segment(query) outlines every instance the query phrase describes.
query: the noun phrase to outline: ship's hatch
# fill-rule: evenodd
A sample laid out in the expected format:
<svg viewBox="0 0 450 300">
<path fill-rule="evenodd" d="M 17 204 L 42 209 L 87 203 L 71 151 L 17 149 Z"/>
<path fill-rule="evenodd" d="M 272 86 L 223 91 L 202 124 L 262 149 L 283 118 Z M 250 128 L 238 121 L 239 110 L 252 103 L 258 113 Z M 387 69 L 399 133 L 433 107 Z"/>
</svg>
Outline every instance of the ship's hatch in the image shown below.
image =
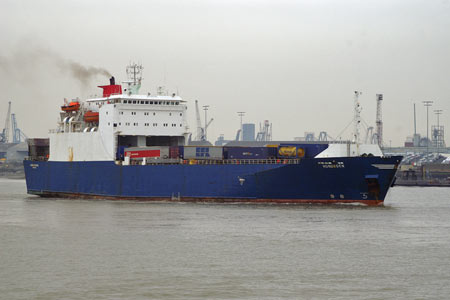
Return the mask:
<svg viewBox="0 0 450 300">
<path fill-rule="evenodd" d="M 378 175 L 366 175 L 365 178 L 365 180 L 367 184 L 369 196 L 370 196 L 378 200 L 379 198 L 380 190 L 380 186 L 378 180 Z"/>
</svg>

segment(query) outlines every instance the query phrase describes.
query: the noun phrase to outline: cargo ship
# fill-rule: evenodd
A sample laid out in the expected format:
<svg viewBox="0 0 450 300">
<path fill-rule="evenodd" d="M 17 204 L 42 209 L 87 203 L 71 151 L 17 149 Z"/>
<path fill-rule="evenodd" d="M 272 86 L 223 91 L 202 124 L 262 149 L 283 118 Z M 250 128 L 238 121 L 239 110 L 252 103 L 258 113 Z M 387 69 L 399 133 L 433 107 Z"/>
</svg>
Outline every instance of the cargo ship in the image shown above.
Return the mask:
<svg viewBox="0 0 450 300">
<path fill-rule="evenodd" d="M 27 193 L 44 197 L 59 197 L 144 200 L 151 201 L 237 202 L 256 203 L 363 203 L 369 205 L 381 205 L 393 182 L 398 165 L 401 160 L 400 156 L 383 156 L 377 145 L 362 145 L 357 142 L 335 143 L 309 143 L 305 142 L 272 144 L 257 147 L 231 146 L 187 146 L 189 131 L 186 119 L 187 103 L 177 94 L 139 94 L 141 83 L 141 66 L 133 65 L 126 68 L 131 77 L 122 84 L 116 84 L 113 76 L 110 80 L 110 84 L 99 86 L 103 91 L 102 97 L 91 98 L 84 101 L 74 100 L 61 107 L 60 118 L 56 129 L 49 131 L 49 139 L 29 139 L 29 156 L 24 162 L 27 189 Z"/>
</svg>

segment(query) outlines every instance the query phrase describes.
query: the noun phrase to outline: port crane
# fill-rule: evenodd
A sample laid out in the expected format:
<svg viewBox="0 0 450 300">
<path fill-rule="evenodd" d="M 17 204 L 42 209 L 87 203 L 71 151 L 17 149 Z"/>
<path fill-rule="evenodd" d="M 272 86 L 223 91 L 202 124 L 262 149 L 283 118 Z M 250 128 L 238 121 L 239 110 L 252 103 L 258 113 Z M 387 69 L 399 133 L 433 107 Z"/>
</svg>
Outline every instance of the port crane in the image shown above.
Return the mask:
<svg viewBox="0 0 450 300">
<path fill-rule="evenodd" d="M 13 135 L 12 138 L 13 138 L 12 142 L 15 143 L 19 143 L 24 142 L 27 138 L 27 137 L 23 132 L 22 130 L 18 128 L 17 124 L 16 117 L 15 113 L 12 113 L 11 116 L 11 127 Z"/>
<path fill-rule="evenodd" d="M 256 140 L 259 141 L 271 141 L 272 139 L 272 124 L 267 120 L 265 120 L 262 126 L 260 123 L 260 129 L 258 133 L 257 132 Z"/>
<path fill-rule="evenodd" d="M 210 125 L 214 119 L 212 118 L 208 121 L 207 122 L 206 115 L 206 111 L 208 106 L 206 106 L 205 111 L 205 127 L 202 127 L 200 116 L 199 108 L 198 104 L 198 100 L 195 100 L 196 110 L 196 119 L 197 129 L 195 141 L 206 141 L 206 135 L 207 129 Z"/>
<path fill-rule="evenodd" d="M 10 127 L 9 129 L 11 110 L 11 101 L 9 101 L 8 104 L 8 109 L 5 122 L 5 125 L 1 134 L 0 135 L 0 142 L 3 143 L 8 143 L 9 141 L 9 137 Z"/>
<path fill-rule="evenodd" d="M 9 101 L 8 104 L 8 109 L 5 122 L 5 126 L 0 134 L 0 143 L 8 143 L 10 142 L 9 133 L 10 135 L 10 130 L 12 130 L 12 143 L 19 143 L 24 141 L 28 138 L 27 137 L 23 132 L 23 131 L 18 128 L 17 123 L 16 117 L 15 113 L 11 113 L 11 101 Z"/>
</svg>

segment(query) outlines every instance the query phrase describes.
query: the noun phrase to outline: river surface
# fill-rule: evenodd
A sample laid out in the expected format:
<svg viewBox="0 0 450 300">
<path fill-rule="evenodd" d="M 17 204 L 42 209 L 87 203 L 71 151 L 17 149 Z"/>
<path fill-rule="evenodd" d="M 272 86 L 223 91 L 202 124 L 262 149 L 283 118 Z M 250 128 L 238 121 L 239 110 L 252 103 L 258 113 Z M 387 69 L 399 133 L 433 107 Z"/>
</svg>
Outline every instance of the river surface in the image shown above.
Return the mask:
<svg viewBox="0 0 450 300">
<path fill-rule="evenodd" d="M 374 207 L 339 205 L 273 205 L 154 203 L 122 201 L 46 199 L 27 195 L 24 181 L 0 179 L 0 299 L 450 299 L 450 188 L 395 187 L 391 189 L 383 207 Z"/>
</svg>

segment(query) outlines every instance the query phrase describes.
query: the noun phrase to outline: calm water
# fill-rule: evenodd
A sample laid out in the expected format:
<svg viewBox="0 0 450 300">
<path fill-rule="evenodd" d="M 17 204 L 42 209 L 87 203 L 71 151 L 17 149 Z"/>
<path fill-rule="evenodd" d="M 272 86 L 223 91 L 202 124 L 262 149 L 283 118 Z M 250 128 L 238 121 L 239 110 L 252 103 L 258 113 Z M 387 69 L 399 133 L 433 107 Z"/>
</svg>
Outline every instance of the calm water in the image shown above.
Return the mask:
<svg viewBox="0 0 450 300">
<path fill-rule="evenodd" d="M 395 188 L 390 191 L 385 207 L 337 206 L 243 205 L 156 203 L 44 199 L 26 195 L 24 181 L 0 179 L 0 299 L 350 299 L 450 299 L 450 188 Z"/>
</svg>

